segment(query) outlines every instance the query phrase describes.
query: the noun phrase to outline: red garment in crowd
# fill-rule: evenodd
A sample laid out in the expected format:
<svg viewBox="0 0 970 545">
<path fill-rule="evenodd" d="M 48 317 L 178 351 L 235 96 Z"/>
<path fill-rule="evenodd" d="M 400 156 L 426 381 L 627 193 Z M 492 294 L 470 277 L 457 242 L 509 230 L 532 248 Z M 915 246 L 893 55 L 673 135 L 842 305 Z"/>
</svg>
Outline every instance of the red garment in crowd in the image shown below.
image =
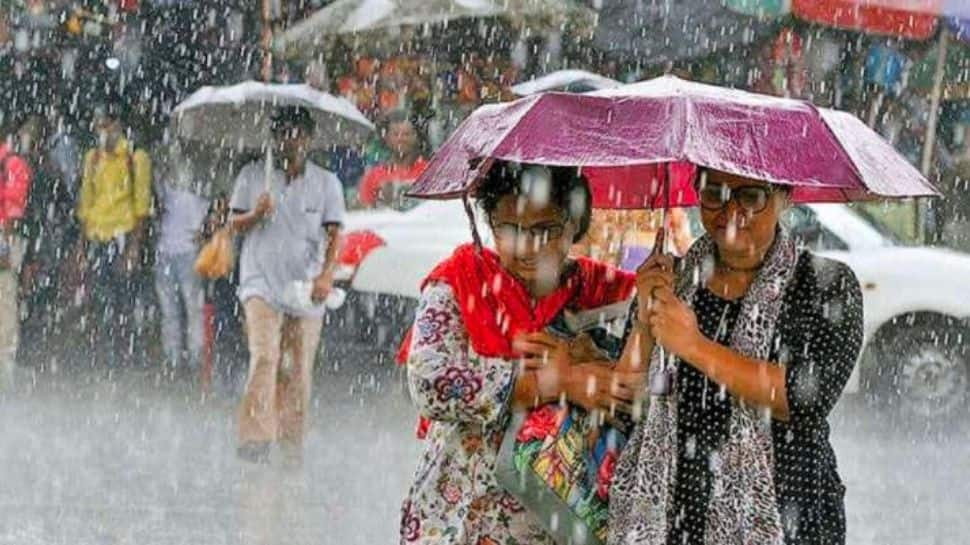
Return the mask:
<svg viewBox="0 0 970 545">
<path fill-rule="evenodd" d="M 519 281 L 501 266 L 499 257 L 494 251 L 486 249 L 479 250 L 471 243 L 458 248 L 452 256 L 437 266 L 423 282 L 422 289 L 431 282 L 444 282 L 451 287 L 473 350 L 481 356 L 512 359 L 520 355 L 513 348 L 513 341 L 520 335 L 541 331 L 566 307 L 578 310 L 590 309 L 611 304 L 631 297 L 635 286 L 635 275 L 614 268 L 601 262 L 581 257 L 577 259 L 577 267 L 559 289 L 536 301 Z M 410 330 L 402 343 L 397 359 L 401 365 L 407 362 L 412 337 Z M 423 437 L 430 424 L 422 418 L 418 428 L 418 437 Z"/>
<path fill-rule="evenodd" d="M 18 220 L 24 218 L 33 173 L 26 161 L 21 157 L 13 153 L 7 144 L 0 144 L 0 223 L 5 223 L 14 220 Z"/>
<path fill-rule="evenodd" d="M 393 165 L 386 163 L 376 165 L 367 170 L 359 186 L 359 202 L 367 206 L 374 206 L 377 202 L 383 187 L 389 183 L 410 185 L 420 176 L 427 167 L 428 163 L 424 158 L 419 158 L 409 167 Z"/>
</svg>

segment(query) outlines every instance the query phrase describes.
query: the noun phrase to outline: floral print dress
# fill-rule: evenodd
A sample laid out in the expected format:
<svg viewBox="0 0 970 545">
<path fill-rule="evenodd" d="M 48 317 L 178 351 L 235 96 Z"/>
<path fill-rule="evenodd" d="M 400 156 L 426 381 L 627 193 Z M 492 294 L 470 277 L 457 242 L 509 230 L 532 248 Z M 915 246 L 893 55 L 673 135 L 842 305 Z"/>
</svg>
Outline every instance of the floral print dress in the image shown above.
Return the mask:
<svg viewBox="0 0 970 545">
<path fill-rule="evenodd" d="M 419 463 L 414 482 L 402 507 L 401 544 L 454 545 L 544 545 L 553 543 L 537 520 L 497 484 L 494 474 L 497 453 L 509 419 L 509 406 L 516 375 L 517 362 L 478 356 L 471 348 L 452 289 L 445 283 L 432 283 L 424 291 L 418 310 L 407 367 L 409 389 L 421 415 L 431 420 L 426 449 Z"/>
</svg>

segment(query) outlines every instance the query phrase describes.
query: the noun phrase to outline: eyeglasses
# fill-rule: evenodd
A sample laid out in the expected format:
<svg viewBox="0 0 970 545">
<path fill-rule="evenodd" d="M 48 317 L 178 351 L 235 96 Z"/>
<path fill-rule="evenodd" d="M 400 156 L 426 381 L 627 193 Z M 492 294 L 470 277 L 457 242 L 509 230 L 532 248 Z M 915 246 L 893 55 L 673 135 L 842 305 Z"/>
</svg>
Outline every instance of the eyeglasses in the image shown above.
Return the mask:
<svg viewBox="0 0 970 545">
<path fill-rule="evenodd" d="M 728 202 L 733 200 L 741 208 L 748 213 L 757 214 L 765 210 L 774 191 L 772 188 L 763 186 L 744 186 L 733 188 L 723 184 L 707 184 L 699 190 L 699 200 L 702 207 L 707 210 L 714 211 L 720 210 L 726 207 Z"/>
<path fill-rule="evenodd" d="M 526 236 L 530 237 L 532 241 L 539 241 L 539 243 L 544 245 L 552 241 L 560 239 L 563 235 L 565 230 L 565 225 L 561 223 L 537 225 L 529 227 L 524 227 L 519 224 L 509 223 L 500 223 L 491 225 L 496 238 L 507 241 L 518 240 L 522 239 Z"/>
</svg>

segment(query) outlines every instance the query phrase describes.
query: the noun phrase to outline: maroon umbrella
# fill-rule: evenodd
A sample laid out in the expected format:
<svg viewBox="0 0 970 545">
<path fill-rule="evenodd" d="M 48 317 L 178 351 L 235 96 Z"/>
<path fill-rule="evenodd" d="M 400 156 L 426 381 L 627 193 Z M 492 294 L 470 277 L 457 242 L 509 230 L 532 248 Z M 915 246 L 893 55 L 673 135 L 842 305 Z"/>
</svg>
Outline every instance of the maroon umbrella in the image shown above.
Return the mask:
<svg viewBox="0 0 970 545">
<path fill-rule="evenodd" d="M 603 208 L 656 208 L 664 205 L 687 206 L 697 204 L 693 181 L 697 166 L 793 187 L 794 202 L 841 202 L 880 198 L 939 196 L 931 184 L 888 143 L 851 114 L 816 107 L 804 101 L 772 97 L 686 81 L 668 75 L 652 80 L 582 95 L 557 93 L 537 95 L 506 104 L 484 106 L 475 111 L 442 146 L 409 193 L 419 198 L 455 198 L 469 193 L 494 160 L 581 167 L 591 184 L 595 206 Z M 670 191 L 659 191 L 666 184 Z"/>
</svg>

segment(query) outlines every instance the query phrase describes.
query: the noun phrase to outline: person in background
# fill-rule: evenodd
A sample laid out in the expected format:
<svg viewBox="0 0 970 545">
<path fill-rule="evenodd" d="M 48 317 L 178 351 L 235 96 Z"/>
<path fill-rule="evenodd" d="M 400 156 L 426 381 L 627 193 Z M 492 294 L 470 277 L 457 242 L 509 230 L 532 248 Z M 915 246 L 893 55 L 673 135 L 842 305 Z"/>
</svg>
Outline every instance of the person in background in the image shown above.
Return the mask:
<svg viewBox="0 0 970 545">
<path fill-rule="evenodd" d="M 142 247 L 146 237 L 147 220 L 152 212 L 152 191 L 151 160 L 146 152 L 134 148 L 125 135 L 126 105 L 120 97 L 113 96 L 95 110 L 94 125 L 98 140 L 97 147 L 85 153 L 77 211 L 82 230 L 81 240 L 85 257 L 86 287 L 90 289 L 89 300 L 95 308 L 89 316 L 99 316 L 94 337 L 99 345 L 113 347 L 110 353 L 95 349 L 95 354 L 102 353 L 113 362 L 130 362 L 135 331 L 133 316 L 137 297 Z"/>
<path fill-rule="evenodd" d="M 422 155 L 421 143 L 417 129 L 406 112 L 399 110 L 388 114 L 382 127 L 384 144 L 389 153 L 388 159 L 369 168 L 361 181 L 358 194 L 359 203 L 366 208 L 383 207 L 400 207 L 405 188 L 413 183 L 427 167 L 427 162 Z"/>
<path fill-rule="evenodd" d="M 27 158 L 35 171 L 23 226 L 24 239 L 31 241 L 26 250 L 21 275 L 21 290 L 25 307 L 19 359 L 22 363 L 34 361 L 54 365 L 58 359 L 51 350 L 56 343 L 47 343 L 47 339 L 63 340 L 66 301 L 61 298 L 62 279 L 72 261 L 70 250 L 76 244 L 78 231 L 73 212 L 76 200 L 79 165 L 73 138 L 59 120 L 55 114 L 52 121 L 33 115 L 21 130 L 22 138 L 31 141 L 23 151 L 30 154 Z"/>
<path fill-rule="evenodd" d="M 201 231 L 209 209 L 209 201 L 198 194 L 201 188 L 192 164 L 177 142 L 172 142 L 162 153 L 164 158 L 155 171 L 156 193 L 160 201 L 161 213 L 159 235 L 156 246 L 155 287 L 161 312 L 161 327 L 163 348 L 168 371 L 180 376 L 191 376 L 198 372 L 204 347 L 203 307 L 205 294 L 203 281 L 195 272 L 194 265 L 198 255 Z"/>
<path fill-rule="evenodd" d="M 238 176 L 230 202 L 230 226 L 243 237 L 240 265 L 239 298 L 244 307 L 250 357 L 249 376 L 239 410 L 239 457 L 247 461 L 263 464 L 268 461 L 271 447 L 278 439 L 287 464 L 298 466 L 302 463 L 305 411 L 310 398 L 312 371 L 321 330 L 324 308 L 321 304 L 331 292 L 337 259 L 340 226 L 344 220 L 345 208 L 341 184 L 335 175 L 306 159 L 315 128 L 310 112 L 303 107 L 282 107 L 273 116 L 272 126 L 278 161 L 269 167 L 263 162 L 246 165 Z M 309 302 L 287 295 L 296 292 L 303 283 L 310 283 Z"/>
<path fill-rule="evenodd" d="M 24 156 L 32 146 L 28 131 L 20 130 L 15 134 L 4 130 L 4 140 L 0 142 L 0 392 L 12 388 L 14 384 L 16 360 L 19 341 L 19 274 L 25 247 L 21 231 L 21 223 L 24 218 L 33 175 L 32 170 Z"/>
</svg>

